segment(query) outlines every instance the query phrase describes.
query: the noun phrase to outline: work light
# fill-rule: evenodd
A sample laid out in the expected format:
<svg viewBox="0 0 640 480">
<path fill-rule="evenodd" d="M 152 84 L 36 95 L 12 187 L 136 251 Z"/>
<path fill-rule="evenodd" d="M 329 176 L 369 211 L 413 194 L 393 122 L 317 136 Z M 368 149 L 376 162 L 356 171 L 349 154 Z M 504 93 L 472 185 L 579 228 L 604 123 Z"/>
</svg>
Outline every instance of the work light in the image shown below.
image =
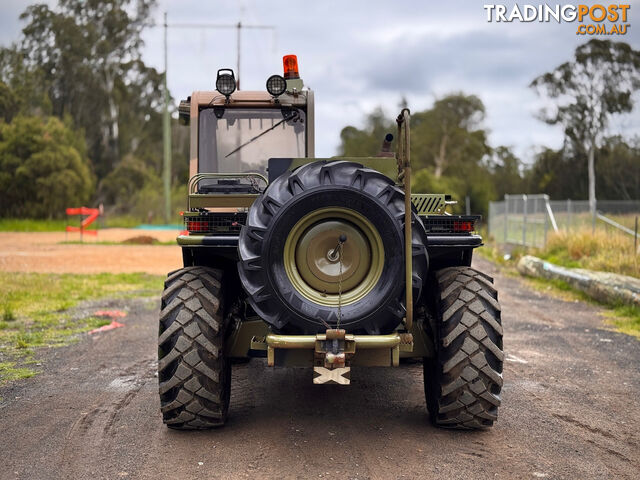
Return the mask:
<svg viewBox="0 0 640 480">
<path fill-rule="evenodd" d="M 282 76 L 276 74 L 269 77 L 266 82 L 266 88 L 269 94 L 275 97 L 282 95 L 286 90 L 287 86 L 286 81 Z"/>
<path fill-rule="evenodd" d="M 217 71 L 216 86 L 216 90 L 220 93 L 224 95 L 228 98 L 236 89 L 236 82 L 233 70 L 229 69 L 221 69 Z M 222 72 L 231 72 L 229 73 L 220 73 Z"/>
</svg>

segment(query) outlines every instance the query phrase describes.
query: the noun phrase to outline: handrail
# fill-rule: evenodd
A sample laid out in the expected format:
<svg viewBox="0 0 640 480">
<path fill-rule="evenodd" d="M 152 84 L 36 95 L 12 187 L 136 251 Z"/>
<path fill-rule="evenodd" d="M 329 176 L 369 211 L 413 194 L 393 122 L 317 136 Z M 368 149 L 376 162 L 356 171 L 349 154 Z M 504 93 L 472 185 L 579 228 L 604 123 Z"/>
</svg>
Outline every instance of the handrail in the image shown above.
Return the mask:
<svg viewBox="0 0 640 480">
<path fill-rule="evenodd" d="M 195 194 L 196 187 L 201 180 L 206 179 L 214 179 L 237 178 L 255 178 L 263 181 L 267 186 L 269 182 L 267 178 L 263 175 L 259 173 L 255 172 L 248 172 L 244 173 L 199 173 L 191 177 L 189 181 L 188 186 L 189 194 Z"/>
<path fill-rule="evenodd" d="M 396 120 L 398 127 L 398 133 L 399 145 L 397 157 L 399 174 L 398 177 L 403 183 L 404 187 L 405 203 L 405 226 L 404 230 L 405 250 L 405 298 L 406 310 L 405 325 L 407 330 L 411 330 L 413 319 L 412 258 L 412 215 L 411 192 L 410 137 L 410 110 L 404 107 Z"/>
</svg>

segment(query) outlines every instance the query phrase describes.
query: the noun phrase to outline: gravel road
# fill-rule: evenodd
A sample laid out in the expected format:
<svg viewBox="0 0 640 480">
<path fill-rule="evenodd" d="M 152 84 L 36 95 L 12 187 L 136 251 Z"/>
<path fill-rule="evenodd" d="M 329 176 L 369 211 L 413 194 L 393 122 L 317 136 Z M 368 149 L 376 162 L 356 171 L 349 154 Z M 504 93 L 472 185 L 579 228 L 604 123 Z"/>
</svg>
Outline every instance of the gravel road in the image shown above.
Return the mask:
<svg viewBox="0 0 640 480">
<path fill-rule="evenodd" d="M 269 369 L 261 359 L 234 367 L 230 420 L 224 429 L 202 432 L 179 432 L 166 429 L 160 421 L 156 376 L 157 301 L 127 300 L 126 327 L 88 337 L 76 345 L 44 353 L 43 374 L 0 390 L 0 479 L 99 479 L 140 478 L 147 479 L 234 478 L 508 478 L 640 478 L 640 341 L 606 329 L 595 306 L 558 300 L 529 289 L 520 280 L 500 275 L 489 263 L 479 260 L 477 266 L 495 275 L 503 308 L 507 357 L 501 414 L 495 428 L 482 432 L 459 432 L 436 429 L 429 424 L 424 404 L 421 365 L 406 364 L 397 369 L 355 369 L 350 387 L 313 386 L 309 370 Z"/>
</svg>

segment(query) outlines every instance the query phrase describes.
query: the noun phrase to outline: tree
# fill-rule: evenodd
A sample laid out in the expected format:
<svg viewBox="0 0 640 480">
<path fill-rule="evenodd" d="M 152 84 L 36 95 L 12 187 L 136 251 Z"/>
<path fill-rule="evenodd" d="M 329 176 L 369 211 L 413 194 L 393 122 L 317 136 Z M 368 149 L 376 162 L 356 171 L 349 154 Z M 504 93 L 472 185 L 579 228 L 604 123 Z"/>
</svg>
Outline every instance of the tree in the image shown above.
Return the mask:
<svg viewBox="0 0 640 480">
<path fill-rule="evenodd" d="M 466 195 L 470 197 L 474 211 L 482 213 L 486 212 L 488 201 L 495 197 L 495 190 L 491 173 L 485 161 L 491 150 L 486 140 L 486 132 L 480 127 L 484 116 L 484 107 L 479 97 L 457 93 L 437 99 L 432 108 L 421 112 L 415 112 L 411 119 L 411 156 L 414 173 L 413 189 L 417 193 L 431 193 L 438 192 L 452 194 L 461 204 L 456 208 L 462 213 Z M 348 156 L 377 155 L 385 133 L 397 131 L 393 120 L 387 119 L 381 109 L 377 109 L 367 117 L 364 130 L 358 129 L 352 126 L 345 127 L 341 133 L 341 155 Z"/>
<path fill-rule="evenodd" d="M 29 82 L 34 92 L 22 92 L 25 98 L 42 98 L 44 93 L 50 100 L 52 114 L 61 118 L 69 114 L 76 125 L 84 130 L 95 170 L 101 178 L 114 167 L 122 156 L 136 146 L 138 139 L 129 138 L 122 152 L 121 132 L 140 131 L 134 127 L 145 123 L 147 115 L 160 109 L 159 76 L 156 71 L 147 67 L 141 62 L 142 31 L 151 24 L 150 15 L 156 0 L 61 0 L 55 9 L 43 4 L 29 6 L 20 17 L 26 22 L 21 43 L 3 54 L 2 77 L 16 90 L 24 78 L 40 80 Z M 127 110 L 130 115 L 133 105 L 137 108 L 132 116 L 122 117 L 121 110 Z"/>
<path fill-rule="evenodd" d="M 7 122 L 11 121 L 16 112 L 18 108 L 18 100 L 13 92 L 5 83 L 0 81 L 0 120 Z"/>
<path fill-rule="evenodd" d="M 607 199 L 636 200 L 640 199 L 640 137 L 636 137 L 627 142 L 619 136 L 605 138 L 602 146 L 597 153 L 599 159 L 596 168 L 596 173 L 601 180 L 598 184 L 598 189 L 597 193 Z"/>
<path fill-rule="evenodd" d="M 489 169 L 492 175 L 497 197 L 500 198 L 507 194 L 524 193 L 525 188 L 522 173 L 522 163 L 508 147 L 500 146 L 493 150 L 489 163 Z"/>
<path fill-rule="evenodd" d="M 70 120 L 65 123 L 54 117 L 45 118 L 17 116 L 9 124 L 0 122 L 0 216 L 11 217 L 62 217 L 65 207 L 84 205 L 89 200 L 93 192 L 94 181 L 91 173 L 84 140 L 82 136 L 70 128 Z"/>
<path fill-rule="evenodd" d="M 559 66 L 554 70 L 538 77 L 529 85 L 553 102 L 551 108 L 542 110 L 542 119 L 550 124 L 561 124 L 564 128 L 565 138 L 577 151 L 586 153 L 588 167 L 588 195 L 591 214 L 595 219 L 596 201 L 595 154 L 605 136 L 608 124 L 613 115 L 632 111 L 633 105 L 633 94 L 640 86 L 640 51 L 634 50 L 626 43 L 593 39 L 575 49 L 574 59 Z"/>
<path fill-rule="evenodd" d="M 588 191 L 585 156 L 577 157 L 572 153 L 563 148 L 559 150 L 544 148 L 537 154 L 533 164 L 526 174 L 526 182 L 529 186 L 527 190 L 534 193 L 545 192 L 555 199 L 578 198 L 584 198 Z"/>
<path fill-rule="evenodd" d="M 387 119 L 382 109 L 378 108 L 367 116 L 364 129 L 360 130 L 355 127 L 351 126 L 344 127 L 340 135 L 341 139 L 340 156 L 376 156 L 380 151 L 383 140 L 387 133 L 391 133 L 395 134 L 397 128 L 392 120 Z"/>
<path fill-rule="evenodd" d="M 452 167 L 459 167 L 464 163 L 478 163 L 489 151 L 486 141 L 486 132 L 479 128 L 484 118 L 485 110 L 481 100 L 474 95 L 465 95 L 461 93 L 455 93 L 443 97 L 435 101 L 432 108 L 423 112 L 419 112 L 412 116 L 412 158 L 416 167 L 432 166 L 435 178 L 439 178 Z"/>
<path fill-rule="evenodd" d="M 598 180 L 596 193 L 597 197 L 612 200 L 634 200 L 640 198 L 640 137 L 626 140 L 619 136 L 603 138 L 601 147 L 596 150 L 595 155 L 598 161 L 595 167 Z M 559 150 L 545 149 L 538 154 L 533 164 L 526 174 L 529 190 L 535 192 L 543 191 L 556 199 L 574 199 L 585 198 L 588 192 L 587 153 L 569 148 L 562 148 Z"/>
</svg>

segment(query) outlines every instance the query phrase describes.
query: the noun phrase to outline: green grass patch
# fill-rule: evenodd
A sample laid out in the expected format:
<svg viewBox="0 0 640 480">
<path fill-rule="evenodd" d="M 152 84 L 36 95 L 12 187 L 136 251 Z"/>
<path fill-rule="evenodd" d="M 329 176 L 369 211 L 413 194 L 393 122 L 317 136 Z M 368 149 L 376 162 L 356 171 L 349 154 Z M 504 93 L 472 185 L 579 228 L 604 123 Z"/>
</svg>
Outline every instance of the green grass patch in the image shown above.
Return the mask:
<svg viewBox="0 0 640 480">
<path fill-rule="evenodd" d="M 22 219 L 0 218 L 0 232 L 64 232 L 66 225 L 79 226 L 79 216 L 70 217 L 68 221 L 64 219 Z M 149 223 L 155 225 L 163 225 L 165 223 L 162 217 L 153 218 L 150 222 L 146 220 L 143 221 L 137 217 L 126 215 L 109 215 L 104 217 L 100 217 L 89 226 L 86 230 L 94 230 L 99 227 L 102 228 L 134 228 L 144 223 Z M 174 216 L 169 223 L 181 225 L 183 220 L 181 216 Z"/>
<path fill-rule="evenodd" d="M 66 223 L 64 219 L 49 220 L 33 219 L 18 219 L 0 218 L 0 231 L 7 232 L 59 232 L 65 230 Z M 77 225 L 76 221 L 73 225 Z"/>
<path fill-rule="evenodd" d="M 640 340 L 640 308 L 630 305 L 616 305 L 612 310 L 607 310 L 604 315 L 617 331 L 636 337 Z"/>
<path fill-rule="evenodd" d="M 29 368 L 20 367 L 16 367 L 14 362 L 0 362 L 0 384 L 16 380 L 33 377 L 37 372 Z"/>
<path fill-rule="evenodd" d="M 0 312 L 11 312 L 11 315 L 3 315 L 0 325 L 0 360 L 4 366 L 0 369 L 0 384 L 18 378 L 22 378 L 29 373 L 37 373 L 24 364 L 38 347 L 52 347 L 65 345 L 75 340 L 78 334 L 109 323 L 108 319 L 92 317 L 82 318 L 74 318 L 69 310 L 84 301 L 105 298 L 128 298 L 155 295 L 162 291 L 163 277 L 139 273 L 129 274 L 114 274 L 104 273 L 93 275 L 28 273 L 12 273 L 0 272 Z"/>
<path fill-rule="evenodd" d="M 13 311 L 9 305 L 5 305 L 2 316 L 2 321 L 5 322 L 10 322 L 15 320 L 16 319 L 15 315 Z"/>
</svg>

